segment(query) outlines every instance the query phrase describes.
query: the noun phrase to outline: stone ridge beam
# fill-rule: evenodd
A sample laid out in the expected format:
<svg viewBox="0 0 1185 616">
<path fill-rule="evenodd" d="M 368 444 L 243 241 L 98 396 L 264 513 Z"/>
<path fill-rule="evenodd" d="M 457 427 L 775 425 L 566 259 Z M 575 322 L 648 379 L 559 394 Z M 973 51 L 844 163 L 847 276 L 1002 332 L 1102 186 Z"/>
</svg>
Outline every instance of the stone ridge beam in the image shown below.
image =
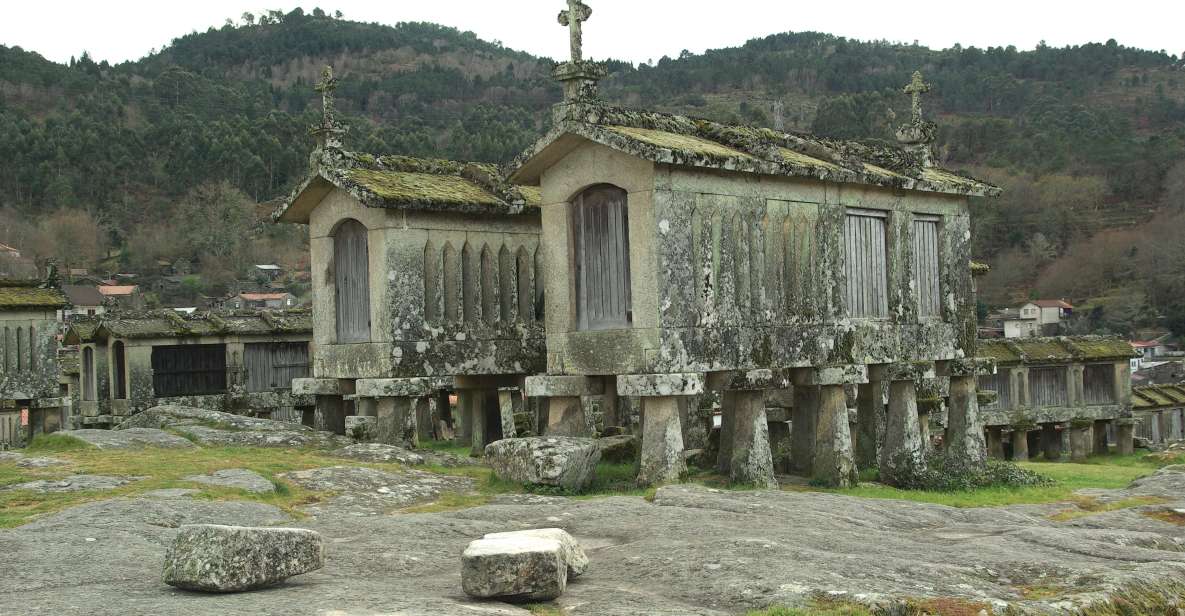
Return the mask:
<svg viewBox="0 0 1185 616">
<path fill-rule="evenodd" d="M 804 368 L 798 368 L 791 371 L 793 385 L 819 386 L 861 384 L 868 382 L 868 371 L 865 365 L 838 365 L 831 366 Z"/>
<path fill-rule="evenodd" d="M 372 398 L 393 397 L 420 397 L 429 395 L 435 390 L 450 388 L 452 384 L 450 378 L 424 377 L 402 378 L 358 379 L 355 383 L 355 392 L 358 397 Z"/>
<path fill-rule="evenodd" d="M 655 397 L 698 395 L 704 393 L 706 382 L 705 376 L 700 373 L 668 373 L 658 374 L 617 375 L 617 394 L 624 396 Z"/>
</svg>

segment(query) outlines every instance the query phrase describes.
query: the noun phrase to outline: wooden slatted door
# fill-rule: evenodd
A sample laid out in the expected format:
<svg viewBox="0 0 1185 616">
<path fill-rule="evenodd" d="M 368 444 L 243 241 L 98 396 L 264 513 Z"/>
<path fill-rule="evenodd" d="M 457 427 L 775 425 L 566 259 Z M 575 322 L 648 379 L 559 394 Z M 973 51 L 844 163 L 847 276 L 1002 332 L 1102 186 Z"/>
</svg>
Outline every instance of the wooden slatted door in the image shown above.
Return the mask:
<svg viewBox="0 0 1185 616">
<path fill-rule="evenodd" d="M 115 341 L 112 346 L 112 356 L 111 361 L 114 374 L 114 399 L 127 399 L 127 379 L 125 355 L 125 344 L 121 341 Z"/>
<path fill-rule="evenodd" d="M 989 375 L 979 375 L 978 380 L 979 390 L 996 392 L 997 396 L 996 402 L 983 405 L 983 409 L 998 410 L 1008 410 L 1012 408 L 1010 374 L 1006 371 L 1000 371 L 995 374 Z"/>
<path fill-rule="evenodd" d="M 940 218 L 933 216 L 915 216 L 913 227 L 913 271 L 916 283 L 918 308 L 919 317 L 941 317 L 940 273 L 939 228 Z"/>
<path fill-rule="evenodd" d="M 97 399 L 97 395 L 95 377 L 94 348 L 89 346 L 84 346 L 82 352 L 82 372 L 81 376 L 82 384 L 82 396 L 84 401 L 93 401 Z"/>
<path fill-rule="evenodd" d="M 849 209 L 845 218 L 844 238 L 845 242 L 845 264 L 847 309 L 849 316 L 861 318 L 886 318 L 888 314 L 886 231 L 886 212 Z"/>
<path fill-rule="evenodd" d="M 227 390 L 226 357 L 225 345 L 219 344 L 207 345 L 177 345 L 153 347 L 151 358 L 153 373 L 153 388 L 155 397 L 167 397 L 187 395 L 202 395 L 223 393 Z"/>
<path fill-rule="evenodd" d="M 609 185 L 599 185 L 588 188 L 575 199 L 572 210 L 572 233 L 574 240 L 574 270 L 577 304 L 577 328 L 583 330 L 598 330 L 628 328 L 632 320 L 630 277 L 627 195 L 623 189 Z"/>
<path fill-rule="evenodd" d="M 1100 405 L 1114 403 L 1114 366 L 1110 364 L 1097 364 L 1084 366 L 1083 379 L 1084 383 L 1083 392 L 1085 403 L 1089 405 Z"/>
<path fill-rule="evenodd" d="M 369 342 L 371 337 L 369 285 L 369 263 L 367 229 L 356 220 L 346 220 L 338 226 L 334 236 L 334 269 L 336 326 L 338 343 Z"/>
<path fill-rule="evenodd" d="M 304 378 L 310 375 L 308 345 L 304 342 L 284 342 L 280 343 L 247 343 L 244 349 L 244 362 L 247 373 L 246 378 L 247 390 L 251 392 L 262 392 L 280 389 L 290 389 L 293 378 Z"/>
<path fill-rule="evenodd" d="M 1033 368 L 1029 370 L 1030 396 L 1033 406 L 1064 406 L 1068 399 L 1066 372 L 1065 368 L 1057 367 L 1055 368 Z"/>
</svg>

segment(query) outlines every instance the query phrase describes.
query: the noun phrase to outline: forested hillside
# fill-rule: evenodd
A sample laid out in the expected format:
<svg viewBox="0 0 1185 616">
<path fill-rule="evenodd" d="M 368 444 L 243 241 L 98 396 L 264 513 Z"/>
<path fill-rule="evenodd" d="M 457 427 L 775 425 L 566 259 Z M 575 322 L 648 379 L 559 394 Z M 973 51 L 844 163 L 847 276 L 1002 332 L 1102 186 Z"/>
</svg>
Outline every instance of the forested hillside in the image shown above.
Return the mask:
<svg viewBox="0 0 1185 616">
<path fill-rule="evenodd" d="M 547 75 L 552 63 L 446 27 L 418 22 L 387 26 L 298 11 L 241 17 L 221 28 L 184 36 L 140 61 L 111 66 L 81 56 L 67 66 L 51 63 L 30 51 L 0 46 L 0 152 L 7 169 L 0 177 L 0 241 L 71 266 L 93 266 L 109 248 L 122 251 L 115 268 L 145 271 L 160 259 L 193 263 L 195 292 L 217 292 L 256 261 L 298 263 L 303 252 L 298 231 L 258 222 L 255 204 L 285 195 L 305 171 L 317 106 L 311 86 L 321 65 L 332 64 L 341 79 L 339 105 L 352 129 L 345 140 L 351 149 L 501 162 L 511 158 L 546 128 L 547 109 L 560 94 Z M 932 50 L 921 46 L 847 40 L 819 33 L 785 33 L 756 39 L 736 48 L 689 54 L 637 66 L 612 61 L 602 95 L 612 102 L 772 127 L 777 106 L 787 128 L 846 138 L 891 139 L 890 127 L 905 118 L 908 100 L 898 92 L 913 70 L 920 69 L 934 88 L 923 104 L 940 126 L 938 153 L 944 165 L 973 173 L 1007 188 L 1004 198 L 974 203 L 977 256 L 996 266 L 979 287 L 987 304 L 1005 305 L 1031 294 L 1065 297 L 1085 307 L 1080 327 L 1125 332 L 1134 327 L 1170 327 L 1185 333 L 1185 94 L 1185 67 L 1179 57 L 1105 42 L 1021 52 L 1012 48 Z"/>
</svg>

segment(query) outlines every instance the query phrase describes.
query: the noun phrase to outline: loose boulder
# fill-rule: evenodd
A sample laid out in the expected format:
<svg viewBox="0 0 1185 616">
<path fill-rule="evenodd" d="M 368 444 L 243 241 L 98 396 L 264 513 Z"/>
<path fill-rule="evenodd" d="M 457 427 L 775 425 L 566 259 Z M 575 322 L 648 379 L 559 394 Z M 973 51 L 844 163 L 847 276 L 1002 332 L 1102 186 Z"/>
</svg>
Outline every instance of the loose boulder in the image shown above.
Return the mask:
<svg viewBox="0 0 1185 616">
<path fill-rule="evenodd" d="M 583 548 L 567 531 L 557 528 L 538 529 L 486 534 L 482 539 L 491 540 L 514 540 L 521 537 L 551 539 L 558 541 L 561 548 L 561 557 L 567 565 L 569 578 L 578 577 L 585 572 L 589 564 L 589 560 Z"/>
<path fill-rule="evenodd" d="M 596 465 L 602 454 L 595 439 L 587 438 L 553 436 L 503 439 L 490 444 L 485 448 L 485 459 L 499 478 L 525 484 L 553 486 L 575 491 L 588 487 L 595 477 Z"/>
<path fill-rule="evenodd" d="M 568 565 L 563 558 L 564 550 L 559 540 L 538 536 L 515 536 L 491 539 L 485 538 L 471 542 L 462 554 L 462 588 L 467 595 L 479 598 L 497 598 L 509 601 L 548 601 L 559 597 L 567 589 Z"/>
<path fill-rule="evenodd" d="M 179 533 L 166 552 L 163 577 L 166 584 L 188 590 L 222 593 L 246 591 L 274 585 L 290 577 L 320 569 L 325 562 L 322 535 L 311 530 L 287 528 L 254 528 L 203 524 L 182 526 Z"/>
<path fill-rule="evenodd" d="M 638 442 L 635 436 L 627 434 L 611 436 L 603 436 L 595 441 L 601 452 L 601 459 L 607 462 L 624 463 L 634 463 L 638 458 Z"/>
</svg>

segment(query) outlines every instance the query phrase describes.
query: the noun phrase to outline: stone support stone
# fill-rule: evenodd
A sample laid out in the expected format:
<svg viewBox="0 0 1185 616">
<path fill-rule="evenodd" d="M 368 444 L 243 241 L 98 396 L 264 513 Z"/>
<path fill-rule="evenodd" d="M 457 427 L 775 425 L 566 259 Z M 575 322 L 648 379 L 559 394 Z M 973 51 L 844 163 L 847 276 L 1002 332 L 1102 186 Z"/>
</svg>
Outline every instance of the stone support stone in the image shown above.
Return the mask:
<svg viewBox="0 0 1185 616">
<path fill-rule="evenodd" d="M 967 466 L 976 466 L 984 464 L 987 454 L 982 424 L 979 415 L 979 406 L 977 394 L 977 374 L 989 374 L 995 371 L 994 363 L 976 359 L 944 362 L 939 365 L 939 373 L 950 377 L 949 400 L 945 448 L 948 461 Z"/>
<path fill-rule="evenodd" d="M 811 476 L 813 482 L 830 487 L 850 487 L 856 485 L 858 478 L 852 447 L 845 394 L 843 384 L 819 386 L 819 411 L 817 417 L 815 447 L 815 458 L 813 462 Z"/>
<path fill-rule="evenodd" d="M 433 398 L 429 397 L 419 397 L 414 399 L 415 415 L 415 431 L 416 441 L 415 446 L 418 447 L 420 443 L 433 439 Z"/>
<path fill-rule="evenodd" d="M 1131 455 L 1134 451 L 1134 436 L 1135 420 L 1130 418 L 1121 418 L 1114 421 L 1116 436 L 1116 453 L 1120 455 Z"/>
<path fill-rule="evenodd" d="M 547 417 L 547 425 L 543 435 L 554 436 L 562 436 L 585 437 L 591 436 L 585 414 L 583 402 L 580 397 L 551 397 L 544 400 L 548 410 Z"/>
<path fill-rule="evenodd" d="M 1093 422 L 1092 433 L 1092 445 L 1094 455 L 1107 455 L 1109 452 L 1109 445 L 1107 431 L 1108 426 L 1111 422 L 1108 420 L 1097 420 Z"/>
<path fill-rule="evenodd" d="M 479 393 L 475 390 L 460 389 L 456 391 L 457 401 L 454 420 L 455 436 L 458 444 L 465 443 L 471 443 L 473 439 L 473 426 L 475 419 L 472 414 L 474 404 L 472 399 Z"/>
<path fill-rule="evenodd" d="M 857 403 L 857 428 L 854 443 L 855 462 L 859 468 L 872 468 L 878 465 L 878 453 L 885 420 L 885 408 L 883 394 L 883 382 L 880 378 L 879 370 L 870 369 L 869 382 L 858 386 Z"/>
<path fill-rule="evenodd" d="M 791 433 L 791 467 L 797 473 L 809 476 L 812 472 L 815 453 L 815 436 L 820 400 L 820 391 L 819 386 L 806 385 L 795 385 L 794 390 L 794 405 L 792 410 Z"/>
<path fill-rule="evenodd" d="M 413 410 L 413 399 L 405 397 L 385 397 L 378 400 L 376 406 L 376 417 L 375 442 L 404 447 L 414 446 L 415 429 L 409 430 L 410 414 Z"/>
<path fill-rule="evenodd" d="M 1062 448 L 1061 436 L 1056 423 L 1041 423 L 1041 439 L 1042 451 L 1044 458 L 1048 461 L 1055 461 L 1060 460 Z"/>
<path fill-rule="evenodd" d="M 315 395 L 315 413 L 314 424 L 316 429 L 332 432 L 341 435 L 345 435 L 345 404 L 341 395 Z"/>
<path fill-rule="evenodd" d="M 774 477 L 772 453 L 770 447 L 763 391 L 725 391 L 723 409 L 727 408 L 726 415 L 731 417 L 731 433 L 726 441 L 732 443 L 727 448 L 729 459 L 726 466 L 730 482 L 737 484 L 747 484 L 776 489 L 777 483 Z M 725 454 L 725 435 L 722 431 L 721 438 L 721 459 Z"/>
<path fill-rule="evenodd" d="M 890 381 L 889 401 L 884 440 L 880 453 L 879 468 L 881 481 L 890 485 L 897 485 L 901 479 L 926 467 L 922 449 L 918 419 L 916 392 L 916 382 L 912 379 Z"/>
<path fill-rule="evenodd" d="M 499 413 L 502 431 L 501 438 L 512 438 L 516 437 L 515 415 L 515 398 L 520 395 L 518 389 L 508 388 L 500 388 L 498 392 Z"/>
<path fill-rule="evenodd" d="M 1076 462 L 1082 462 L 1087 459 L 1092 449 L 1090 427 L 1085 425 L 1071 425 L 1069 433 L 1070 447 L 1070 460 Z"/>
<path fill-rule="evenodd" d="M 1029 460 L 1029 452 L 1027 431 L 1021 430 L 1013 430 L 1011 435 L 1012 453 L 1012 461 L 1025 461 Z"/>
<path fill-rule="evenodd" d="M 639 473 L 637 480 L 640 485 L 657 485 L 666 483 L 677 482 L 686 471 L 686 464 L 683 457 L 682 429 L 680 424 L 677 400 L 675 396 L 652 396 L 642 398 L 643 426 Z"/>
<path fill-rule="evenodd" d="M 602 387 L 603 391 L 601 400 L 602 418 L 602 425 L 604 428 L 615 427 L 627 427 L 628 421 L 622 416 L 619 397 L 616 388 L 616 378 L 612 376 L 601 377 L 603 382 Z"/>
<path fill-rule="evenodd" d="M 988 456 L 994 459 L 1001 460 L 1005 458 L 1002 430 L 1002 426 L 988 426 L 986 429 L 987 438 L 986 436 Z"/>
<path fill-rule="evenodd" d="M 726 391 L 722 393 L 720 413 L 721 421 L 719 432 L 719 440 L 716 471 L 722 475 L 730 475 L 732 459 L 732 453 L 735 437 L 737 394 L 740 392 Z"/>
</svg>

